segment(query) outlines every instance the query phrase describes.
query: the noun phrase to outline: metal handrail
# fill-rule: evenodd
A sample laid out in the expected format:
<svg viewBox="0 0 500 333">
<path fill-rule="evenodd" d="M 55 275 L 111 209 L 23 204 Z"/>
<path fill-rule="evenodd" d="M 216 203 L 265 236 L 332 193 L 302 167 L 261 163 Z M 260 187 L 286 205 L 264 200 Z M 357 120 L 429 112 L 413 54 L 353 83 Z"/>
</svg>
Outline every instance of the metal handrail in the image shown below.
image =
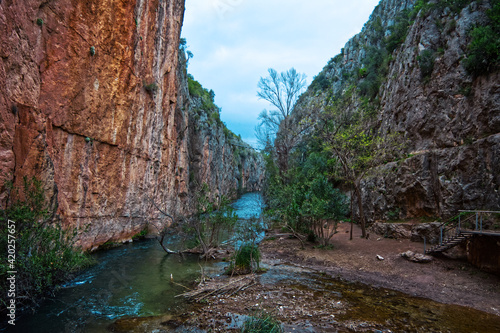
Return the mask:
<svg viewBox="0 0 500 333">
<path fill-rule="evenodd" d="M 500 214 L 500 211 L 492 211 L 470 210 L 459 210 L 460 214 L 459 214 L 436 226 L 432 230 L 434 231 L 438 228 L 440 228 L 439 246 L 443 246 L 443 242 L 446 242 L 462 234 L 462 230 L 467 231 L 462 227 L 475 220 L 475 223 L 473 222 L 473 231 L 468 231 L 470 233 L 483 234 L 483 214 Z M 474 215 L 470 215 L 463 219 L 462 218 L 462 213 L 475 213 Z M 426 243 L 424 238 L 424 253 L 426 250 Z M 455 229 L 455 230 L 450 236 L 450 231 Z"/>
<path fill-rule="evenodd" d="M 500 214 L 500 211 L 473 210 L 459 210 L 460 214 L 449 220 L 450 221 L 454 219 L 458 216 L 458 225 L 455 223 L 449 226 L 446 230 L 447 231 L 451 230 L 456 227 L 456 234 L 457 236 L 461 234 L 463 225 L 469 222 L 475 218 L 474 231 L 479 231 L 482 235 L 483 231 L 483 214 L 489 214 L 493 213 L 496 214 Z M 476 213 L 473 215 L 471 215 L 462 220 L 462 213 Z M 443 224 L 440 224 L 441 230 L 440 245 L 443 241 Z"/>
<path fill-rule="evenodd" d="M 457 224 L 460 225 L 461 221 L 461 215 L 459 214 L 443 222 L 436 226 L 431 230 L 436 231 L 439 227 L 440 231 L 440 242 L 438 243 L 442 244 L 443 236 L 448 233 L 448 231 L 452 230 L 456 228 L 457 228 Z M 460 232 L 460 229 L 457 229 L 457 236 Z M 445 229 L 444 226 L 449 226 Z M 454 221 L 457 217 L 459 218 L 455 221 Z M 466 218 L 470 220 L 470 217 Z"/>
</svg>

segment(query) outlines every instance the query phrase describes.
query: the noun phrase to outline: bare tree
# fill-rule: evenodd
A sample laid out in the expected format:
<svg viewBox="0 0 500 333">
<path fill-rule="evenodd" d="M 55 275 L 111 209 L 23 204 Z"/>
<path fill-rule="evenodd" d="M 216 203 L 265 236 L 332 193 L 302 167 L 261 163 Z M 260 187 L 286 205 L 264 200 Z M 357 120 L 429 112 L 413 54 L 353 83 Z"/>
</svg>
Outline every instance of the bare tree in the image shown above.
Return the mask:
<svg viewBox="0 0 500 333">
<path fill-rule="evenodd" d="M 270 67 L 268 77 L 259 79 L 258 88 L 258 97 L 267 101 L 277 109 L 271 111 L 263 110 L 259 116 L 260 122 L 256 129 L 257 137 L 261 146 L 268 147 L 270 142 L 274 140 L 274 146 L 277 157 L 279 169 L 284 173 L 288 167 L 288 158 L 291 148 L 293 148 L 294 140 L 297 136 L 292 129 L 291 116 L 297 100 L 306 84 L 305 75 L 297 72 L 294 68 L 280 74 L 275 70 Z"/>
<path fill-rule="evenodd" d="M 163 227 L 161 231 L 155 224 L 151 224 L 155 227 L 159 234 L 156 238 L 162 248 L 167 254 L 179 253 L 171 250 L 165 247 L 164 242 L 165 237 L 167 233 L 167 227 Z M 171 219 L 172 223 L 172 225 L 175 224 L 175 220 L 173 216 L 169 214 L 159 207 L 153 199 L 146 194 L 146 197 L 149 202 L 163 215 Z"/>
</svg>

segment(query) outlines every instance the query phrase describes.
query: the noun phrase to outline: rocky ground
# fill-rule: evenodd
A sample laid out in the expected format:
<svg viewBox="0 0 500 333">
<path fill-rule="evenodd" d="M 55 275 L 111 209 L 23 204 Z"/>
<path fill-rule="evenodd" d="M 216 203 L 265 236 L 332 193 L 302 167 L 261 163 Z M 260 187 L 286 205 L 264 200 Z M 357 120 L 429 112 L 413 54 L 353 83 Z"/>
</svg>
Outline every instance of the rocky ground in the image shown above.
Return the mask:
<svg viewBox="0 0 500 333">
<path fill-rule="evenodd" d="M 332 238 L 333 250 L 330 251 L 314 248 L 314 244 L 306 244 L 306 250 L 301 250 L 297 240 L 289 239 L 280 239 L 263 243 L 262 248 L 265 259 L 287 261 L 307 267 L 324 271 L 329 275 L 376 286 L 397 290 L 413 296 L 429 298 L 438 302 L 472 307 L 478 310 L 492 313 L 500 316 L 500 277 L 483 272 L 470 265 L 465 261 L 440 257 L 427 264 L 417 264 L 404 259 L 399 255 L 407 250 L 423 253 L 423 244 L 406 240 L 398 240 L 385 238 L 381 236 L 373 235 L 368 239 L 361 238 L 361 231 L 358 227 L 354 229 L 353 240 L 349 240 L 349 224 L 340 224 L 338 229 L 339 233 Z M 377 255 L 384 257 L 382 261 L 377 259 Z"/>
<path fill-rule="evenodd" d="M 442 257 L 425 264 L 410 262 L 399 255 L 408 250 L 422 252 L 424 244 L 380 237 L 360 238 L 360 229 L 355 229 L 353 240 L 349 240 L 349 224 L 339 225 L 339 233 L 332 238 L 333 249 L 321 249 L 308 242 L 303 250 L 298 240 L 285 234 L 270 233 L 261 245 L 263 264 L 267 272 L 249 278 L 247 285 L 219 294 L 213 293 L 196 302 L 196 308 L 178 318 L 165 317 L 154 320 L 161 331 L 186 331 L 189 325 L 195 331 L 225 332 L 235 330 L 247 316 L 268 313 L 283 323 L 286 332 L 500 332 L 500 277 L 479 271 L 463 261 Z M 241 277 L 230 277 L 222 275 L 215 280 L 223 285 Z"/>
</svg>

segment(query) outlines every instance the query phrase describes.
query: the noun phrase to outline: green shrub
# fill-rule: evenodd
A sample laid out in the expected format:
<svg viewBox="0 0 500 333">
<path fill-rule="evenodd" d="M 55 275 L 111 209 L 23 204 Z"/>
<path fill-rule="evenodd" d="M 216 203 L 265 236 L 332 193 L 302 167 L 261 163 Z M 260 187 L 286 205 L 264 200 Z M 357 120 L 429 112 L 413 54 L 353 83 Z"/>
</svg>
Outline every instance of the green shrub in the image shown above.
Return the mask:
<svg viewBox="0 0 500 333">
<path fill-rule="evenodd" d="M 16 299 L 18 308 L 35 306 L 38 300 L 44 296 L 53 294 L 55 287 L 73 277 L 76 272 L 91 265 L 94 261 L 86 254 L 72 246 L 76 233 L 62 230 L 59 225 L 51 225 L 48 213 L 45 209 L 44 194 L 41 182 L 35 178 L 29 179 L 25 176 L 21 192 L 8 183 L 11 193 L 10 198 L 15 198 L 13 203 L 0 213 L 0 247 L 5 250 L 11 239 L 8 226 L 9 220 L 15 222 L 15 268 L 9 267 L 9 262 L 5 260 L 0 263 L 0 285 L 2 290 L 8 290 L 7 281 L 7 271 L 17 270 L 16 281 L 16 294 L 24 297 Z M 1 304 L 6 305 L 6 293 L 2 293 L 0 300 Z"/>
<path fill-rule="evenodd" d="M 434 2 L 429 2 L 429 0 L 418 0 L 415 4 L 412 10 L 409 15 L 409 18 L 413 20 L 417 15 L 420 11 L 422 14 L 422 16 L 426 16 L 428 14 L 433 10 L 438 10 L 442 11 L 446 8 L 449 8 L 453 13 L 457 14 L 461 12 L 461 10 L 475 0 L 441 0 Z"/>
<path fill-rule="evenodd" d="M 211 90 L 206 89 L 197 81 L 194 78 L 191 74 L 188 74 L 188 88 L 190 96 L 201 99 L 201 108 L 205 110 L 212 118 L 212 120 L 208 122 L 213 123 L 215 120 L 218 124 L 222 124 L 221 123 L 219 116 L 220 109 L 214 104 L 215 93 Z M 216 115 L 210 114 L 210 111 L 218 113 Z"/>
<path fill-rule="evenodd" d="M 393 210 L 387 212 L 387 216 L 388 220 L 394 221 L 395 220 L 399 219 L 400 213 L 400 208 L 398 207 Z"/>
<path fill-rule="evenodd" d="M 138 233 L 131 238 L 134 240 L 144 239 L 148 232 L 148 228 L 147 227 L 143 227 L 145 228 L 143 229 Z"/>
<path fill-rule="evenodd" d="M 331 59 L 329 63 L 330 65 L 330 63 L 334 63 L 338 64 L 342 62 L 344 56 L 343 51 L 344 50 L 342 47 L 342 52 Z"/>
<path fill-rule="evenodd" d="M 41 27 L 41 25 L 42 27 L 44 23 L 43 19 L 39 18 L 36 20 L 36 24 Z"/>
<path fill-rule="evenodd" d="M 91 56 L 94 56 L 96 52 L 95 47 L 93 46 L 90 47 L 90 52 Z"/>
<path fill-rule="evenodd" d="M 413 7 L 413 8 L 409 14 L 409 18 L 412 20 L 415 19 L 419 12 L 420 13 L 422 10 L 422 15 L 426 15 L 431 7 L 430 6 L 428 3 L 429 0 L 417 0 L 417 1 Z"/>
<path fill-rule="evenodd" d="M 153 82 L 149 84 L 144 84 L 144 87 L 146 91 L 152 94 L 156 93 L 158 89 L 158 85 L 154 82 Z"/>
<path fill-rule="evenodd" d="M 311 84 L 311 89 L 313 89 L 313 91 L 323 91 L 329 88 L 330 86 L 330 82 L 323 71 L 321 73 L 314 77 L 314 78 Z"/>
<path fill-rule="evenodd" d="M 389 53 L 391 53 L 402 44 L 406 40 L 409 24 L 407 11 L 404 11 L 397 15 L 394 26 L 389 27 L 389 31 L 391 32 L 390 36 L 386 39 L 386 48 Z"/>
<path fill-rule="evenodd" d="M 477 76 L 485 74 L 498 69 L 500 62 L 500 1 L 496 0 L 491 10 L 487 10 L 487 14 L 489 19 L 489 24 L 477 27 L 471 30 L 470 35 L 471 40 L 468 46 L 467 58 L 463 62 L 465 69 L 471 74 Z"/>
<path fill-rule="evenodd" d="M 462 85 L 458 91 L 458 94 L 460 94 L 466 97 L 467 97 L 471 96 L 472 92 L 472 85 L 470 84 L 464 84 L 463 87 Z"/>
<path fill-rule="evenodd" d="M 256 316 L 248 317 L 245 321 L 242 328 L 242 332 L 247 333 L 281 333 L 282 331 L 281 324 L 268 314 L 263 313 Z"/>
<path fill-rule="evenodd" d="M 260 267 L 260 251 L 258 245 L 253 243 L 245 243 L 237 250 L 233 256 L 233 263 L 230 268 L 230 272 L 243 273 L 247 273 L 258 270 Z"/>
<path fill-rule="evenodd" d="M 424 49 L 417 58 L 421 72 L 421 78 L 425 83 L 429 80 L 434 68 L 435 56 L 435 55 L 434 51 L 428 49 Z"/>
<path fill-rule="evenodd" d="M 366 77 L 368 69 L 367 71 L 367 69 L 363 67 L 362 69 L 361 67 L 358 71 L 358 78 L 362 78 Z"/>
<path fill-rule="evenodd" d="M 388 71 L 388 67 L 389 55 L 385 49 L 383 48 L 370 47 L 367 51 L 365 59 L 363 61 L 365 65 L 365 76 L 359 84 L 358 89 L 361 95 L 370 99 L 374 99 L 378 93 L 380 86 Z"/>
<path fill-rule="evenodd" d="M 447 24 L 446 30 L 447 34 L 449 34 L 455 30 L 456 28 L 457 23 L 456 20 L 452 19 L 454 20 L 449 21 Z"/>
</svg>

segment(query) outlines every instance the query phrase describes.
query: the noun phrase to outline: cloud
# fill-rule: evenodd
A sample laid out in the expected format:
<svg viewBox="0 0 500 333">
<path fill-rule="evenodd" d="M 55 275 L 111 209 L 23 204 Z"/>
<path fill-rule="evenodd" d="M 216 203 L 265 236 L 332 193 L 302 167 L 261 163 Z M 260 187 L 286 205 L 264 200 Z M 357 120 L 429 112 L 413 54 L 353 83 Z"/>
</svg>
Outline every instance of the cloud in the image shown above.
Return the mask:
<svg viewBox="0 0 500 333">
<path fill-rule="evenodd" d="M 194 58 L 190 60 L 188 71 L 204 86 L 215 91 L 217 104 L 223 109 L 222 118 L 231 130 L 245 138 L 252 138 L 258 115 L 263 108 L 270 108 L 267 104 L 257 98 L 257 84 L 260 78 L 267 75 L 267 69 L 271 67 L 279 71 L 283 71 L 293 67 L 307 75 L 309 84 L 330 59 L 338 53 L 347 40 L 359 32 L 379 0 L 354 0 L 346 1 L 318 0 L 309 2 L 294 0 L 187 0 L 184 25 L 182 35 L 187 39 L 188 49 L 193 52 Z M 237 123 L 238 119 L 245 119 L 245 124 Z"/>
</svg>

